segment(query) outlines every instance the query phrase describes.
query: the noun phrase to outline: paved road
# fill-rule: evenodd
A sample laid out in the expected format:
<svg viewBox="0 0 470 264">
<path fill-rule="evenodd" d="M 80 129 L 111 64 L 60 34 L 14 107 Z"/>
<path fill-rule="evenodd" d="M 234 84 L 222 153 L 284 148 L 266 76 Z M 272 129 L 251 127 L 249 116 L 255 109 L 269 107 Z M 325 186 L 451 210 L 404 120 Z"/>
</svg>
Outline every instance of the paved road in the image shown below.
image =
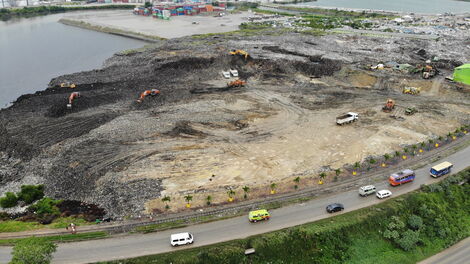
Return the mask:
<svg viewBox="0 0 470 264">
<path fill-rule="evenodd" d="M 420 264 L 459 264 L 470 263 L 470 237 L 463 240 L 449 248 L 419 263 Z"/>
<path fill-rule="evenodd" d="M 356 190 L 346 192 L 318 198 L 307 202 L 277 209 L 271 211 L 272 219 L 266 222 L 261 222 L 254 224 L 249 223 L 246 216 L 191 226 L 183 228 L 153 233 L 115 237 L 107 239 L 60 244 L 54 256 L 54 263 L 85 263 L 126 258 L 160 253 L 187 248 L 211 244 L 250 236 L 310 222 L 329 217 L 325 210 L 326 205 L 333 202 L 342 202 L 345 206 L 346 212 L 375 204 L 381 201 L 374 196 L 360 197 Z M 394 196 L 409 192 L 419 188 L 421 184 L 428 184 L 439 180 L 429 177 L 429 166 L 416 171 L 416 178 L 414 182 L 397 187 L 390 187 L 386 181 L 376 184 L 378 190 L 383 189 L 390 189 Z M 432 163 L 434 165 L 445 160 L 454 163 L 454 173 L 470 166 L 470 146 L 442 160 Z M 172 248 L 169 243 L 170 233 L 189 232 L 194 233 L 195 241 L 194 245 L 176 248 Z M 5 263 L 9 261 L 11 248 L 5 247 L 0 247 L 0 263 Z"/>
</svg>

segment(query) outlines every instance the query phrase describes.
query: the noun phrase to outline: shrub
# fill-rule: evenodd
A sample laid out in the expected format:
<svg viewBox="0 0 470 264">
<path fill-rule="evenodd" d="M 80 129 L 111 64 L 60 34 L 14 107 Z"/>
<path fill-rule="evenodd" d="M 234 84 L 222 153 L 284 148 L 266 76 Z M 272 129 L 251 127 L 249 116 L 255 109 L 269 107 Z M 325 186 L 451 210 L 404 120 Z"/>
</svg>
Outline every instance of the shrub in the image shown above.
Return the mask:
<svg viewBox="0 0 470 264">
<path fill-rule="evenodd" d="M 26 204 L 30 204 L 44 197 L 44 186 L 42 185 L 36 185 L 38 186 L 32 185 L 23 185 L 22 187 L 21 185 L 21 190 L 18 194 L 17 192 L 18 198 L 18 200 L 23 200 Z"/>
<path fill-rule="evenodd" d="M 18 198 L 14 193 L 10 192 L 6 192 L 5 197 L 0 198 L 0 206 L 3 208 L 10 208 L 16 206 L 18 202 Z"/>
<path fill-rule="evenodd" d="M 411 215 L 409 219 L 408 220 L 408 224 L 412 230 L 417 230 L 423 227 L 423 222 L 422 218 L 416 215 Z"/>
<path fill-rule="evenodd" d="M 11 264 L 26 264 L 24 263 L 33 264 L 45 264 L 50 263 L 52 259 L 52 255 L 56 250 L 57 246 L 52 242 L 48 241 L 44 238 L 30 237 L 31 238 L 22 239 L 17 242 L 13 248 Z"/>
<path fill-rule="evenodd" d="M 35 204 L 30 206 L 28 209 L 33 212 L 40 217 L 44 217 L 47 215 L 52 215 L 56 216 L 60 215 L 60 211 L 56 205 L 61 201 L 59 200 L 55 200 L 48 197 L 45 197 L 40 200 Z"/>
<path fill-rule="evenodd" d="M 401 238 L 397 240 L 398 245 L 403 249 L 407 251 L 408 251 L 414 248 L 420 240 L 419 237 L 419 233 L 418 231 L 408 230 L 404 232 Z"/>
</svg>

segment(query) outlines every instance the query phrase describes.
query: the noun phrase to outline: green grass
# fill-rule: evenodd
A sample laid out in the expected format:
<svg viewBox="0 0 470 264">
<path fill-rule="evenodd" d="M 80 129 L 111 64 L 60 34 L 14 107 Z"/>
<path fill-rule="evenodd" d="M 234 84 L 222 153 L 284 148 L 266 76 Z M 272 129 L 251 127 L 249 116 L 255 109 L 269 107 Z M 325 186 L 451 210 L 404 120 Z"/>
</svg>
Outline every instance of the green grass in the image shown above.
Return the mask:
<svg viewBox="0 0 470 264">
<path fill-rule="evenodd" d="M 99 239 L 108 237 L 108 233 L 106 232 L 88 232 L 90 233 L 85 233 L 69 234 L 65 235 L 49 236 L 44 237 L 45 239 L 49 241 L 62 243 L 65 242 L 71 242 L 87 240 Z M 0 246 L 12 245 L 19 241 L 24 239 L 25 238 L 21 238 L 17 239 L 1 239 L 0 242 Z"/>
<path fill-rule="evenodd" d="M 385 264 L 390 263 L 415 263 L 440 251 L 470 235 L 470 203 L 469 199 L 470 189 L 468 185 L 470 178 L 470 168 L 456 175 L 445 179 L 440 183 L 422 187 L 420 190 L 386 201 L 377 205 L 350 212 L 307 224 L 247 238 L 208 246 L 155 255 L 117 261 L 105 263 L 171 263 L 175 264 L 198 263 L 329 263 Z M 405 224 L 398 229 L 399 238 L 414 226 L 408 221 L 414 217 L 422 218 L 422 224 L 417 230 L 419 241 L 407 251 L 401 248 L 407 243 L 402 245 L 400 240 L 386 239 L 383 234 L 396 221 L 391 218 L 397 218 Z M 256 249 L 256 254 L 247 257 L 243 255 L 244 249 L 252 247 Z M 457 185 L 461 181 L 466 181 L 466 185 Z"/>
<path fill-rule="evenodd" d="M 6 221 L 0 221 L 0 232 L 17 232 L 33 230 L 39 229 L 44 227 L 40 223 L 34 222 L 25 222 L 12 220 L 8 220 Z"/>
<path fill-rule="evenodd" d="M 79 226 L 95 224 L 87 221 L 81 218 L 67 217 L 61 217 L 54 220 L 51 224 L 45 225 L 41 224 L 37 222 L 28 222 L 18 221 L 14 220 L 0 221 L 0 232 L 17 232 L 35 230 L 49 228 L 58 229 L 62 228 L 66 228 L 72 222 Z"/>
</svg>

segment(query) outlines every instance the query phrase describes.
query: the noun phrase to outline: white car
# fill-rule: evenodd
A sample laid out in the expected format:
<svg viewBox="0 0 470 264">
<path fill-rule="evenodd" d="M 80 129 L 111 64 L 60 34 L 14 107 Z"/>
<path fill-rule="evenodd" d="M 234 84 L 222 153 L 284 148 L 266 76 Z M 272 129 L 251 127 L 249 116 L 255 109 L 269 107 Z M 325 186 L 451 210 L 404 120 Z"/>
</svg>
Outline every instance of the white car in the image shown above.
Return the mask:
<svg viewBox="0 0 470 264">
<path fill-rule="evenodd" d="M 231 77 L 230 74 L 230 72 L 228 71 L 222 71 L 223 76 L 228 79 Z"/>
<path fill-rule="evenodd" d="M 379 199 L 387 198 L 388 197 L 392 195 L 392 192 L 388 190 L 381 190 L 377 192 L 376 195 Z"/>
<path fill-rule="evenodd" d="M 191 244 L 194 242 L 194 238 L 193 235 L 187 232 L 184 233 L 172 234 L 170 240 L 171 245 L 174 246 L 184 245 Z"/>
<path fill-rule="evenodd" d="M 238 77 L 238 71 L 236 70 L 231 69 L 230 72 L 234 77 Z"/>
</svg>

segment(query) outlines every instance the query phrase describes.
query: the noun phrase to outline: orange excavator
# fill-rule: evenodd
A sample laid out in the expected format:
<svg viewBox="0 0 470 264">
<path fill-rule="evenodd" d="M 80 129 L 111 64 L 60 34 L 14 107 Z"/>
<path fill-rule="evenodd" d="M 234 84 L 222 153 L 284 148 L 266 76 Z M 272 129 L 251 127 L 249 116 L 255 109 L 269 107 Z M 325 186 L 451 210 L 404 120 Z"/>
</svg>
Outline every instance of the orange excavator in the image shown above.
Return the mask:
<svg viewBox="0 0 470 264">
<path fill-rule="evenodd" d="M 145 91 L 141 93 L 140 97 L 137 101 L 138 103 L 142 103 L 145 97 L 149 95 L 154 96 L 161 94 L 159 93 L 161 92 L 157 89 L 153 89 L 151 90 L 145 90 Z"/>
<path fill-rule="evenodd" d="M 241 87 L 245 86 L 247 82 L 245 81 L 243 81 L 239 79 L 236 80 L 231 82 L 227 84 L 227 86 L 228 88 Z"/>
<path fill-rule="evenodd" d="M 385 105 L 383 106 L 382 110 L 385 112 L 390 112 L 394 109 L 395 105 L 395 103 L 392 99 L 388 99 Z"/>
<path fill-rule="evenodd" d="M 71 109 L 72 108 L 72 104 L 74 100 L 75 99 L 80 97 L 80 93 L 78 92 L 72 92 L 69 97 L 68 100 L 67 109 Z"/>
</svg>

